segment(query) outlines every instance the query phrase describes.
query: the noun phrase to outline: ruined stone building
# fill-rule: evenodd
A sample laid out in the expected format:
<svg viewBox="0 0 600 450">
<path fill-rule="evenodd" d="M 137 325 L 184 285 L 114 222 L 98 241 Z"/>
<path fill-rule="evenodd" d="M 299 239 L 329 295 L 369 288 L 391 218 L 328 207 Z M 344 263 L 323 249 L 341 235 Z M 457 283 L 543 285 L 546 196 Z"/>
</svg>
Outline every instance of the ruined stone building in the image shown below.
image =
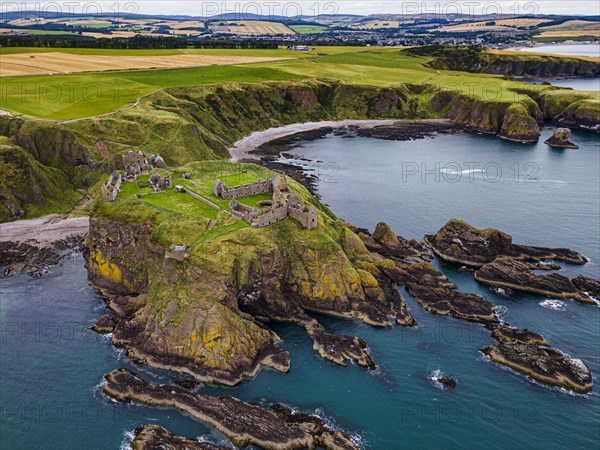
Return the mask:
<svg viewBox="0 0 600 450">
<path fill-rule="evenodd" d="M 156 192 L 164 189 L 170 189 L 172 186 L 172 178 L 170 174 L 162 178 L 154 169 L 149 179 L 149 182 Z"/>
<path fill-rule="evenodd" d="M 115 200 L 119 192 L 122 181 L 121 175 L 117 171 L 113 171 L 110 178 L 106 184 L 101 187 L 101 193 L 103 200 L 107 202 L 111 202 Z"/>
<path fill-rule="evenodd" d="M 247 221 L 253 226 L 264 227 L 285 219 L 289 216 L 297 220 L 307 229 L 314 229 L 318 224 L 317 209 L 313 206 L 307 207 L 297 195 L 289 190 L 285 177 L 277 175 L 274 179 L 228 188 L 226 184 L 218 179 L 213 183 L 213 192 L 219 197 L 232 199 L 229 205 L 229 211 L 233 216 Z M 267 208 L 261 209 L 241 204 L 235 199 L 263 193 L 272 193 L 272 202 Z"/>
<path fill-rule="evenodd" d="M 126 181 L 135 181 L 138 176 L 147 174 L 151 167 L 145 155 L 140 151 L 132 150 L 122 155 Z"/>
<path fill-rule="evenodd" d="M 213 184 L 213 191 L 216 196 L 227 199 L 232 199 L 266 193 L 273 193 L 273 181 L 269 179 L 251 184 L 239 185 L 229 189 L 225 183 L 218 179 L 217 178 Z"/>
</svg>

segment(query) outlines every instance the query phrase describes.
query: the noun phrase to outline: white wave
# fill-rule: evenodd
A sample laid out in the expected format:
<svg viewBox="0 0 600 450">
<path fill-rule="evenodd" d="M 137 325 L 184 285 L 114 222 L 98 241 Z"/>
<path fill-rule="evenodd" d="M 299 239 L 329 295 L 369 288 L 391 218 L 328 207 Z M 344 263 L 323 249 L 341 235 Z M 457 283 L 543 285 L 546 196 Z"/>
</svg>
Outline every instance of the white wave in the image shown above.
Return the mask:
<svg viewBox="0 0 600 450">
<path fill-rule="evenodd" d="M 132 431 L 128 431 L 124 433 L 123 438 L 120 445 L 120 450 L 132 450 L 131 443 L 135 437 L 134 432 Z"/>
<path fill-rule="evenodd" d="M 446 386 L 438 380 L 442 378 L 450 378 L 449 376 L 443 373 L 440 369 L 436 369 L 429 374 L 428 379 L 432 382 L 435 387 L 441 390 L 445 390 Z"/>
<path fill-rule="evenodd" d="M 505 320 L 508 313 L 508 307 L 507 307 L 503 305 L 499 305 L 495 306 L 496 315 L 501 323 L 501 324 L 505 324 L 506 322 Z"/>
<path fill-rule="evenodd" d="M 201 443 L 206 443 L 223 447 L 234 449 L 238 448 L 228 440 L 223 438 L 219 439 L 215 439 L 213 436 L 203 435 L 202 435 L 197 437 L 196 436 L 195 440 Z"/>
<path fill-rule="evenodd" d="M 440 169 L 441 174 L 442 173 L 452 175 L 457 175 L 461 174 L 461 175 L 465 174 L 465 175 L 469 174 L 478 173 L 482 173 L 485 171 L 482 169 L 473 169 L 457 170 L 445 168 Z"/>
<path fill-rule="evenodd" d="M 95 396 L 96 396 L 102 392 L 105 385 L 106 387 L 107 381 L 105 378 L 102 378 L 102 379 L 98 384 L 93 387 L 92 391 L 94 395 Z"/>
<path fill-rule="evenodd" d="M 597 306 L 600 306 L 600 298 L 596 297 L 592 295 L 588 292 L 583 292 L 588 298 L 595 302 Z"/>
<path fill-rule="evenodd" d="M 335 432 L 341 432 L 345 434 L 359 449 L 364 449 L 369 447 L 368 443 L 366 439 L 361 433 L 357 432 L 350 432 L 347 430 L 345 430 L 338 425 L 332 417 L 327 416 L 321 408 L 317 408 L 313 411 L 309 411 L 305 413 L 317 417 L 324 421 L 324 422 L 328 428 Z M 298 411 L 295 407 L 292 411 Z"/>
<path fill-rule="evenodd" d="M 556 299 L 547 299 L 540 302 L 539 305 L 545 308 L 550 309 L 557 311 L 564 311 L 568 308 L 567 307 L 566 303 L 560 300 Z"/>
</svg>

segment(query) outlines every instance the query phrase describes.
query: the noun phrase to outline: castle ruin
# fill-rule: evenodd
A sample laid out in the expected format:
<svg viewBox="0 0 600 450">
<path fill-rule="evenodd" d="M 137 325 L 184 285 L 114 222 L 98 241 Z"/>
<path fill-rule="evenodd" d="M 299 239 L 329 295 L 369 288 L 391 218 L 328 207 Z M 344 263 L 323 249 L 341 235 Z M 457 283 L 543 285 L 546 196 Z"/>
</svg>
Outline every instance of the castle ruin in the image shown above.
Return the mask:
<svg viewBox="0 0 600 450">
<path fill-rule="evenodd" d="M 151 167 L 145 155 L 140 151 L 132 150 L 122 155 L 126 181 L 135 181 L 138 176 L 147 174 Z"/>
<path fill-rule="evenodd" d="M 164 189 L 168 189 L 172 188 L 172 178 L 170 174 L 164 177 L 162 177 L 154 170 L 149 178 L 149 182 L 156 192 L 159 192 Z"/>
<path fill-rule="evenodd" d="M 297 195 L 289 190 L 285 177 L 278 175 L 273 180 L 269 179 L 250 184 L 241 185 L 230 188 L 225 183 L 217 178 L 213 184 L 213 193 L 219 197 L 232 199 L 229 205 L 229 212 L 235 217 L 245 220 L 255 227 L 264 227 L 285 219 L 289 216 L 297 220 L 307 229 L 313 229 L 318 225 L 317 210 L 314 206 L 308 207 Z M 264 193 L 272 193 L 272 202 L 267 208 L 261 209 L 240 204 L 236 199 Z"/>
<path fill-rule="evenodd" d="M 101 187 L 101 193 L 102 197 L 105 202 L 111 202 L 115 200 L 119 192 L 122 181 L 121 175 L 117 171 L 113 171 L 110 178 L 106 184 Z"/>
</svg>

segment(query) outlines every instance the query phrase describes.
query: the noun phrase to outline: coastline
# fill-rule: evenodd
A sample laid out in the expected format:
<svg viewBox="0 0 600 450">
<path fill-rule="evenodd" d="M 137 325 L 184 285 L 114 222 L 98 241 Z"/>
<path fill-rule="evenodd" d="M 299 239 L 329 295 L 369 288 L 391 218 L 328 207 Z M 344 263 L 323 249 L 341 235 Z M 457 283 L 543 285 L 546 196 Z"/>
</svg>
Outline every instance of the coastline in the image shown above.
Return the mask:
<svg viewBox="0 0 600 450">
<path fill-rule="evenodd" d="M 31 276 L 37 277 L 49 266 L 58 264 L 63 257 L 70 252 L 81 252 L 85 246 L 85 239 L 89 230 L 89 217 L 66 218 L 57 214 L 51 214 L 40 218 L 20 220 L 0 224 L 0 265 L 3 269 L 3 276 L 13 276 L 25 270 Z"/>
<path fill-rule="evenodd" d="M 273 127 L 266 130 L 253 132 L 252 134 L 234 143 L 229 150 L 230 154 L 230 161 L 237 162 L 252 160 L 260 160 L 259 156 L 249 155 L 252 151 L 267 143 L 301 133 L 327 128 L 332 128 L 336 129 L 352 127 L 356 127 L 370 129 L 380 126 L 389 126 L 401 123 L 411 123 L 415 121 L 406 121 L 393 119 L 377 120 L 348 119 L 340 121 L 326 121 L 297 123 L 279 127 Z"/>
<path fill-rule="evenodd" d="M 395 120 L 370 120 L 366 119 L 356 120 L 347 120 L 298 123 L 255 132 L 238 141 L 229 149 L 230 161 L 235 162 L 255 163 L 288 176 L 303 185 L 311 194 L 320 199 L 317 187 L 318 181 L 313 175 L 308 175 L 301 166 L 279 161 L 281 154 L 288 150 L 291 143 L 295 140 L 313 141 L 319 139 L 332 132 L 343 132 L 354 131 L 358 136 L 386 140 L 402 141 L 422 139 L 432 136 L 437 133 L 454 134 L 468 132 L 478 133 L 448 119 Z"/>
<path fill-rule="evenodd" d="M 89 217 L 85 216 L 72 218 L 66 218 L 58 214 L 52 214 L 33 219 L 23 219 L 0 224 L 0 243 L 10 242 L 17 243 L 25 243 L 42 248 L 73 236 L 79 236 L 84 237 L 87 233 L 89 229 Z"/>
</svg>

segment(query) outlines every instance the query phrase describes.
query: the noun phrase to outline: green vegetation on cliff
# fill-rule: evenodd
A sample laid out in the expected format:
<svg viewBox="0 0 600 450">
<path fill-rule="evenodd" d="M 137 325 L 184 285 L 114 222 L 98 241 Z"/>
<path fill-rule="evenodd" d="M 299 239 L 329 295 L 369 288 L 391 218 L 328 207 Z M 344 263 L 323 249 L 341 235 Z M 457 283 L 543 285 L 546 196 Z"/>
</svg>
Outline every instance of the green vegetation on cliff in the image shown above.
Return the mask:
<svg viewBox="0 0 600 450">
<path fill-rule="evenodd" d="M 42 165 L 60 170 L 72 187 L 88 189 L 97 194 L 99 179 L 113 168 L 121 167 L 121 153 L 137 147 L 146 153 L 161 154 L 169 166 L 182 166 L 193 161 L 224 159 L 228 157 L 228 148 L 236 141 L 256 131 L 297 122 L 351 119 L 408 119 L 439 118 L 450 119 L 477 131 L 528 142 L 538 139 L 540 125 L 544 120 L 597 131 L 600 120 L 600 94 L 517 82 L 498 75 L 447 71 L 429 67 L 438 55 L 412 56 L 408 50 L 390 49 L 373 49 L 354 52 L 349 47 L 345 53 L 331 51 L 329 55 L 241 66 L 220 66 L 190 69 L 101 73 L 3 79 L 0 107 L 38 116 L 68 118 L 96 114 L 122 106 L 144 93 L 149 93 L 134 104 L 108 114 L 86 119 L 62 122 L 38 121 L 20 117 L 0 116 L 0 134 L 27 151 Z M 480 53 L 473 50 L 474 58 L 480 58 Z M 6 190 L 12 192 L 12 188 L 7 180 Z"/>
<path fill-rule="evenodd" d="M 0 136 L 0 195 L 0 222 L 12 220 L 16 217 L 30 218 L 52 213 L 68 213 L 76 203 L 82 199 L 81 194 L 77 193 L 63 173 L 58 169 L 46 166 L 39 162 L 26 150 L 12 143 L 8 138 Z"/>
</svg>

